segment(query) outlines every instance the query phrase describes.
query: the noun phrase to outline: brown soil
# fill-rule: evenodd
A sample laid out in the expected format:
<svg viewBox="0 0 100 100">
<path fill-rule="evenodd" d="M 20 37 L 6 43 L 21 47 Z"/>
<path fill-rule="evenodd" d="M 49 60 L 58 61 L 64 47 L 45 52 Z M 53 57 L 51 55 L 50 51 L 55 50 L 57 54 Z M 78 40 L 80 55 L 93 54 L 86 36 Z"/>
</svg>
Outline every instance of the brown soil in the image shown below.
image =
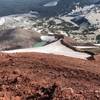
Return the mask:
<svg viewBox="0 0 100 100">
<path fill-rule="evenodd" d="M 29 53 L 21 53 L 17 54 L 0 54 L 0 100 L 100 100 L 100 65 L 99 67 L 100 61 L 100 56 L 95 56 L 96 60 L 89 61 L 72 58 L 69 57 L 59 56 L 49 54 Z"/>
</svg>

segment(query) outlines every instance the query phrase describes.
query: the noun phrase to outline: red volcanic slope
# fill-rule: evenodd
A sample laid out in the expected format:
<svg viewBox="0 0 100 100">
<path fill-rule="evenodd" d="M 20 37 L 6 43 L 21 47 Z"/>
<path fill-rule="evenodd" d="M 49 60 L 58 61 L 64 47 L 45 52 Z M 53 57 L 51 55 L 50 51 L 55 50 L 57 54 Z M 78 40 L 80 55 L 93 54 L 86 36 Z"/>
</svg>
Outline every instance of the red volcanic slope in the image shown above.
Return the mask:
<svg viewBox="0 0 100 100">
<path fill-rule="evenodd" d="M 18 54 L 0 54 L 0 99 L 3 100 L 100 100 L 100 66 L 99 68 L 100 61 L 99 56 L 95 57 L 97 59 L 90 61 L 77 59 L 68 57 L 51 55 L 51 54 L 28 53 L 20 53 Z"/>
</svg>

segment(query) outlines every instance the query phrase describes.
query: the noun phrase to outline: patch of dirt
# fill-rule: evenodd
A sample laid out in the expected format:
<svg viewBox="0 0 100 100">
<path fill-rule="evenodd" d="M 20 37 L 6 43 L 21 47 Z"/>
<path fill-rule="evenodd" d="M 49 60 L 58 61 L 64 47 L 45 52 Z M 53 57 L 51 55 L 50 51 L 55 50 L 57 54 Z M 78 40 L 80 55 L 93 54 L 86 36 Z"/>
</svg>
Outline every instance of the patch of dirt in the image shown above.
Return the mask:
<svg viewBox="0 0 100 100">
<path fill-rule="evenodd" d="M 100 68 L 99 64 L 100 60 L 97 56 L 96 58 L 95 56 L 96 60 L 90 60 L 92 61 L 78 59 L 67 57 L 54 55 L 50 54 L 30 53 L 7 54 L 5 54 L 1 53 L 0 56 L 0 100 L 100 100 Z"/>
</svg>

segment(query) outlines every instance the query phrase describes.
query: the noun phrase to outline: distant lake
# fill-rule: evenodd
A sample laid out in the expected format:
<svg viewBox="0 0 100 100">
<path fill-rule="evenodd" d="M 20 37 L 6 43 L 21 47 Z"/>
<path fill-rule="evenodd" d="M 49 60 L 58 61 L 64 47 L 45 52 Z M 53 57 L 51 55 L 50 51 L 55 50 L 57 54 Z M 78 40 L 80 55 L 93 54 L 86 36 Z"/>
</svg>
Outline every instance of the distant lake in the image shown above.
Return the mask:
<svg viewBox="0 0 100 100">
<path fill-rule="evenodd" d="M 53 1 L 51 0 L 0 0 L 0 16 L 4 16 L 12 14 L 26 13 L 32 10 L 36 10 L 40 8 L 38 7 L 41 7 L 42 3 L 50 1 Z"/>
</svg>

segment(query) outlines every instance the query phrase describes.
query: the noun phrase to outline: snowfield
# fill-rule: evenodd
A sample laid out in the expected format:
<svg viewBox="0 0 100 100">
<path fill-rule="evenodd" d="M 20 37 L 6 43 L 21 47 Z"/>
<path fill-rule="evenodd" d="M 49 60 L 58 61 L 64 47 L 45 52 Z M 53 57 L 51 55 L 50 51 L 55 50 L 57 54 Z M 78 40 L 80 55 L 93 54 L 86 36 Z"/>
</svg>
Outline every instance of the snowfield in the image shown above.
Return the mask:
<svg viewBox="0 0 100 100">
<path fill-rule="evenodd" d="M 75 51 L 72 49 L 63 45 L 62 43 L 61 45 L 61 40 L 59 40 L 57 41 L 52 43 L 48 45 L 41 47 L 32 48 L 20 49 L 16 50 L 2 51 L 4 53 L 14 53 L 29 52 L 33 52 L 46 53 L 58 55 L 62 55 L 76 58 L 85 59 L 85 60 L 89 57 L 91 57 L 91 55 L 89 55 L 89 54 L 76 51 Z"/>
</svg>

